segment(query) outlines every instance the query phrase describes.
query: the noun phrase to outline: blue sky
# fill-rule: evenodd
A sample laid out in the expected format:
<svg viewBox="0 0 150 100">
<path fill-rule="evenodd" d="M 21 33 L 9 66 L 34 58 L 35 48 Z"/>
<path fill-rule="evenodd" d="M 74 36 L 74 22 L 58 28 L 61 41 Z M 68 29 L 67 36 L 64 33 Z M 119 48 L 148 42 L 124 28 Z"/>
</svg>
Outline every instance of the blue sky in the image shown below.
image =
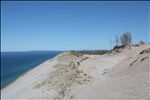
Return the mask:
<svg viewBox="0 0 150 100">
<path fill-rule="evenodd" d="M 150 15 L 150 2 L 136 2 L 138 1 L 132 2 L 126 2 L 128 1 L 121 2 L 115 1 L 117 2 L 91 1 L 48 1 L 12 1 L 14 2 L 8 1 L 2 1 L 1 8 L 1 51 L 17 51 L 40 50 L 81 50 L 90 49 L 88 50 L 97 49 L 110 49 L 110 39 L 114 40 L 115 35 L 121 36 L 125 32 L 130 31 L 133 39 L 133 43 L 138 43 L 141 39 L 148 44 L 150 37 L 149 33 L 150 33 L 149 25 L 150 21 L 149 19 Z"/>
</svg>

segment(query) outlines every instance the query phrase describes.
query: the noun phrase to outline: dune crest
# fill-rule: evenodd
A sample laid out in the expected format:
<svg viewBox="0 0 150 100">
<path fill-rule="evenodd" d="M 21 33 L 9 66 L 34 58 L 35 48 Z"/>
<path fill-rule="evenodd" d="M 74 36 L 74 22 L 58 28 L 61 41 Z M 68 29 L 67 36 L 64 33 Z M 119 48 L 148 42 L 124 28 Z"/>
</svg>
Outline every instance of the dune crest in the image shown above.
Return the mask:
<svg viewBox="0 0 150 100">
<path fill-rule="evenodd" d="M 35 68 L 29 71 L 24 75 L 20 77 L 14 82 L 5 88 L 1 90 L 2 95 L 2 99 L 145 99 L 149 100 L 149 74 L 150 60 L 149 62 L 150 54 L 150 45 L 126 45 L 122 46 L 118 46 L 114 47 L 111 51 L 103 55 L 86 55 L 78 56 L 74 55 L 70 52 L 65 52 L 60 54 L 52 59 L 48 60 L 42 64 Z"/>
</svg>

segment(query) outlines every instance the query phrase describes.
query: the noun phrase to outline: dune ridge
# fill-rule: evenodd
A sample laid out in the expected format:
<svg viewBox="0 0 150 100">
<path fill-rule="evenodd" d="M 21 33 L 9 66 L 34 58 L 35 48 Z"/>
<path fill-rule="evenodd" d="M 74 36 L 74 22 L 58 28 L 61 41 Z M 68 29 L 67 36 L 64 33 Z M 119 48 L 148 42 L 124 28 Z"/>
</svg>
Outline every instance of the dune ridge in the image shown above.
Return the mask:
<svg viewBox="0 0 150 100">
<path fill-rule="evenodd" d="M 139 45 L 127 45 L 115 47 L 109 52 L 103 55 L 88 55 L 76 56 L 71 54 L 71 52 L 64 52 L 58 55 L 52 59 L 48 60 L 20 77 L 14 82 L 5 88 L 1 90 L 1 98 L 4 99 L 119 99 L 117 100 L 124 99 L 149 99 L 149 84 L 150 86 L 149 77 L 149 71 L 150 63 L 149 59 L 150 55 L 150 45 L 143 45 L 137 44 Z"/>
</svg>

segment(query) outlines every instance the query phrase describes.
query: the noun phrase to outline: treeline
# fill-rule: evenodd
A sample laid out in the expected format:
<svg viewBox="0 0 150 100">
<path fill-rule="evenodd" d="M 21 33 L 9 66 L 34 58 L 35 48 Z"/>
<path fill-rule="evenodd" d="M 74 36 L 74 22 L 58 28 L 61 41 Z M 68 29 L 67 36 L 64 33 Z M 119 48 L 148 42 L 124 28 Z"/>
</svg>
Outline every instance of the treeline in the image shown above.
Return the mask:
<svg viewBox="0 0 150 100">
<path fill-rule="evenodd" d="M 69 52 L 73 55 L 78 57 L 84 55 L 84 54 L 93 55 L 101 55 L 106 53 L 110 51 L 108 50 L 86 50 L 76 51 L 72 50 Z"/>
</svg>

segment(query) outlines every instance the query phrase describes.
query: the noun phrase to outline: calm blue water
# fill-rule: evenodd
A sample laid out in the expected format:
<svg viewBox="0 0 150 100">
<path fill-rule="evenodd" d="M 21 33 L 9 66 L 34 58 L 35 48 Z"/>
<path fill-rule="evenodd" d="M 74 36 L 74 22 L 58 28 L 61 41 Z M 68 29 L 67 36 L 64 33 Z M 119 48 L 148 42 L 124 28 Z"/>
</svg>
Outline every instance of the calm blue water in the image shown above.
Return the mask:
<svg viewBox="0 0 150 100">
<path fill-rule="evenodd" d="M 49 51 L 41 52 L 43 51 L 40 51 L 36 52 L 1 52 L 1 89 L 3 88 L 10 83 L 16 79 L 24 73 L 33 68 L 37 66 L 47 60 L 52 58 L 62 52 L 63 51 L 53 51 L 47 52 Z"/>
</svg>

